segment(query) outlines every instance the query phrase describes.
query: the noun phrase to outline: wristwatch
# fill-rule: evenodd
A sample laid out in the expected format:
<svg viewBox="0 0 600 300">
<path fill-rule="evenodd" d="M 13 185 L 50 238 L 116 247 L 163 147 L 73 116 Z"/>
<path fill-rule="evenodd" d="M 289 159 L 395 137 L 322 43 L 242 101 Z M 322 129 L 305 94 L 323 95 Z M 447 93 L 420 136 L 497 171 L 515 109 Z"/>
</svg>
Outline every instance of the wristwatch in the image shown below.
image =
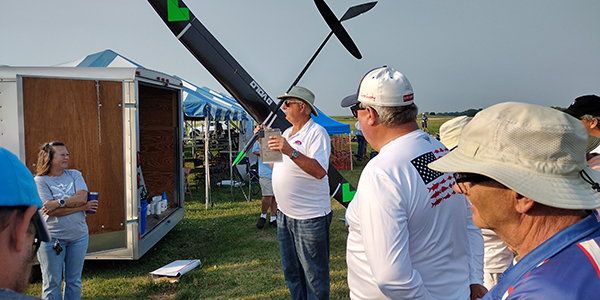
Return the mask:
<svg viewBox="0 0 600 300">
<path fill-rule="evenodd" d="M 292 153 L 292 155 L 290 157 L 291 160 L 293 160 L 299 156 L 299 152 L 296 150 L 295 149 Z"/>
<path fill-rule="evenodd" d="M 65 202 L 66 203 L 64 199 L 60 199 L 59 201 L 58 199 L 61 208 L 65 206 Z"/>
</svg>

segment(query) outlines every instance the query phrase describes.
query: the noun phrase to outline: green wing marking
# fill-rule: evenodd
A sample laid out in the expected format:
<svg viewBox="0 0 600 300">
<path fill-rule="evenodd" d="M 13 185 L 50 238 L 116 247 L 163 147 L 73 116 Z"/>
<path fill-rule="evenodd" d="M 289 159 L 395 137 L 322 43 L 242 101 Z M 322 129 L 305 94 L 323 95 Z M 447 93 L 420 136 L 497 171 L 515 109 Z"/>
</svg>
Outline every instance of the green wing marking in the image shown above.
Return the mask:
<svg viewBox="0 0 600 300">
<path fill-rule="evenodd" d="M 184 7 L 185 8 L 180 8 L 179 5 L 179 1 L 177 0 L 168 0 L 167 4 L 169 5 L 167 6 L 168 12 L 168 19 L 170 22 L 179 21 L 187 21 L 190 19 L 189 14 L 189 9 Z"/>
<path fill-rule="evenodd" d="M 344 183 L 342 184 L 343 202 L 349 202 L 353 199 L 356 192 L 356 190 L 354 191 L 350 191 L 350 184 L 348 183 Z"/>
</svg>

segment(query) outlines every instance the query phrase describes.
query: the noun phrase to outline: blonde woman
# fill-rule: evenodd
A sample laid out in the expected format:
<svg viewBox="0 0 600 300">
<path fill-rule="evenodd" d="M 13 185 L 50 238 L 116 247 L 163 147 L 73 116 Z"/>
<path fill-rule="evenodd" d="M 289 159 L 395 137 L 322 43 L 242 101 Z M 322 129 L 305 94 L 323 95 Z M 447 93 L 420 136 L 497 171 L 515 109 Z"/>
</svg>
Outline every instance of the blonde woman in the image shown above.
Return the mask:
<svg viewBox="0 0 600 300">
<path fill-rule="evenodd" d="M 55 141 L 46 143 L 39 152 L 35 179 L 40 197 L 44 203 L 41 210 L 52 237 L 50 242 L 42 242 L 38 255 L 42 271 L 43 289 L 42 298 L 48 300 L 63 299 L 61 292 L 61 283 L 64 278 L 64 300 L 81 299 L 81 276 L 85 257 L 87 250 L 89 236 L 85 211 L 97 209 L 97 201 L 87 201 L 87 186 L 80 171 L 68 169 L 69 159 L 69 153 L 64 143 Z"/>
</svg>

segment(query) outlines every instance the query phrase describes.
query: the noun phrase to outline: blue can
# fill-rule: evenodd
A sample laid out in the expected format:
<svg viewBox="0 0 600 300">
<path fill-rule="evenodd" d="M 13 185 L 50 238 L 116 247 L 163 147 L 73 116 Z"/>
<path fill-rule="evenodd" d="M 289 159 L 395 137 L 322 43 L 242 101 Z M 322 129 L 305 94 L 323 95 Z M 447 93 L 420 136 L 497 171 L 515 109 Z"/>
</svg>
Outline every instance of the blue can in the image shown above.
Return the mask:
<svg viewBox="0 0 600 300">
<path fill-rule="evenodd" d="M 88 201 L 93 200 L 98 200 L 98 197 L 99 193 L 97 192 L 89 192 L 88 195 Z M 87 214 L 94 214 L 97 212 L 93 211 L 86 211 Z"/>
</svg>

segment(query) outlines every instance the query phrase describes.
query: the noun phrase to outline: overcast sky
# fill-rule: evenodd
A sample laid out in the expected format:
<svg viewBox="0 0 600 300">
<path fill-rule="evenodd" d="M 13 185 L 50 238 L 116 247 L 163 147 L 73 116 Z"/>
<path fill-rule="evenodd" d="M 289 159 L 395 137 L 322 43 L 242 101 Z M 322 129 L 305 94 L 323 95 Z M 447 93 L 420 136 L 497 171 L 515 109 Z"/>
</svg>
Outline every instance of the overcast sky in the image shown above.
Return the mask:
<svg viewBox="0 0 600 300">
<path fill-rule="evenodd" d="M 575 98 L 583 94 L 600 93 L 600 1 L 596 0 L 436 0 L 380 0 L 372 11 L 342 23 L 364 56 L 358 61 L 346 51 L 336 38 L 332 38 L 299 83 L 315 92 L 317 106 L 330 116 L 350 115 L 349 109 L 343 109 L 338 105 L 343 97 L 356 92 L 358 83 L 365 72 L 377 66 L 388 65 L 405 74 L 413 86 L 416 102 L 421 112 L 461 111 L 470 108 L 484 108 L 499 102 L 514 101 L 565 107 Z M 0 0 L 0 65 L 21 66 L 48 66 L 78 59 L 90 54 L 110 49 L 148 68 L 181 77 L 199 86 L 206 86 L 222 92 L 226 91 L 178 41 L 146 1 L 100 0 Z M 330 31 L 312 0 L 186 0 L 186 4 L 200 20 L 248 72 L 273 98 L 284 93 Z M 339 19 L 350 6 L 369 1 L 325 0 Z"/>
</svg>

